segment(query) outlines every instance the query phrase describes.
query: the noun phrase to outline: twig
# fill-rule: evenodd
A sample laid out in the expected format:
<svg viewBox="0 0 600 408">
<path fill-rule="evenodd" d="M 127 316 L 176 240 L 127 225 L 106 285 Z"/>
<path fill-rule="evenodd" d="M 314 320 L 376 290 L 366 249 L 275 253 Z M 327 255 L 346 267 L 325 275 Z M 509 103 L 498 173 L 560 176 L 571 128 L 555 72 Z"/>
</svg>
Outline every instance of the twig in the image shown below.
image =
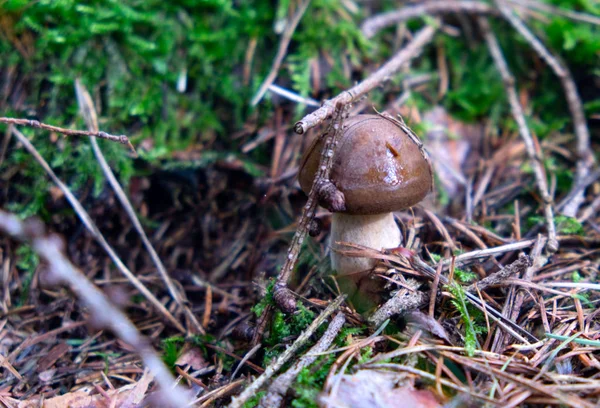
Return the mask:
<svg viewBox="0 0 600 408">
<path fill-rule="evenodd" d="M 301 370 L 313 363 L 317 358 L 319 353 L 321 353 L 328 349 L 345 322 L 345 315 L 340 311 L 334 318 L 321 338 L 305 355 L 288 370 L 277 378 L 273 382 L 269 387 L 266 395 L 261 400 L 258 406 L 262 408 L 280 407 L 287 391 Z"/>
<path fill-rule="evenodd" d="M 25 136 L 14 127 L 11 127 L 11 132 L 42 167 L 53 181 L 61 190 L 71 205 L 86 228 L 106 252 L 120 271 L 147 300 L 159 311 L 161 315 L 173 325 L 180 332 L 185 333 L 185 329 L 178 320 L 174 318 L 170 312 L 165 307 L 124 264 L 106 240 L 87 212 L 70 190 L 57 176 L 45 160 Z"/>
<path fill-rule="evenodd" d="M 59 237 L 52 235 L 44 236 L 44 226 L 37 222 L 24 223 L 15 216 L 0 210 L 0 230 L 18 240 L 30 242 L 33 249 L 48 265 L 53 276 L 69 285 L 82 302 L 89 308 L 94 318 L 94 322 L 110 328 L 119 338 L 128 344 L 139 354 L 147 368 L 153 373 L 156 381 L 162 389 L 162 398 L 174 407 L 182 407 L 187 405 L 188 401 L 185 393 L 178 389 L 174 390 L 175 380 L 161 359 L 154 351 L 147 340 L 140 334 L 136 328 L 118 308 L 111 304 L 98 288 L 89 281 L 81 271 L 74 267 L 62 253 L 63 243 Z"/>
<path fill-rule="evenodd" d="M 250 105 L 254 106 L 258 104 L 277 76 L 279 69 L 284 58 L 289 44 L 292 38 L 293 34 L 310 3 L 310 0 L 303 0 L 298 7 L 293 17 L 287 21 L 285 29 L 281 37 L 278 50 L 269 73 L 261 85 L 258 91 L 252 100 Z"/>
<path fill-rule="evenodd" d="M 485 258 L 492 256 L 498 256 L 508 252 L 524 249 L 532 246 L 537 241 L 534 239 L 530 239 L 490 248 L 480 250 L 476 250 L 464 253 L 454 258 L 455 265 L 465 265 L 474 260 Z M 445 268 L 449 267 L 452 263 L 452 259 L 447 259 L 441 262 Z"/>
<path fill-rule="evenodd" d="M 302 244 L 307 235 L 311 220 L 313 219 L 318 202 L 319 191 L 325 186 L 331 186 L 332 184 L 329 180 L 329 176 L 333 162 L 338 141 L 343 131 L 343 123 L 347 115 L 348 109 L 348 105 L 337 104 L 335 117 L 331 120 L 324 136 L 325 138 L 321 154 L 318 170 L 316 174 L 294 236 L 288 250 L 286 261 L 283 266 L 278 276 L 274 289 L 274 298 L 278 306 L 283 310 L 289 312 L 295 310 L 295 301 L 287 286 L 289 280 L 293 269 L 298 258 Z M 343 194 L 338 192 L 341 196 L 343 202 Z"/>
<path fill-rule="evenodd" d="M 498 12 L 494 8 L 487 4 L 477 1 L 430 1 L 404 7 L 398 10 L 380 14 L 366 19 L 361 26 L 362 33 L 368 38 L 372 37 L 384 28 L 392 26 L 404 21 L 414 18 L 437 14 L 454 13 L 492 14 Z"/>
<path fill-rule="evenodd" d="M 20 119 L 0 117 L 0 123 L 31 127 L 34 128 L 47 130 L 63 134 L 69 136 L 87 136 L 100 138 L 111 141 L 120 143 L 125 145 L 137 156 L 135 149 L 126 135 L 114 135 L 101 131 L 86 131 L 66 129 L 42 123 L 36 120 Z"/>
<path fill-rule="evenodd" d="M 506 20 L 523 36 L 535 51 L 550 67 L 560 81 L 564 91 L 567 103 L 573 119 L 574 130 L 577 141 L 576 151 L 578 156 L 576 171 L 576 177 L 574 183 L 575 188 L 588 174 L 590 169 L 594 162 L 594 158 L 590 148 L 590 136 L 585 117 L 581 101 L 574 81 L 568 69 L 554 56 L 550 52 L 534 34 L 529 29 L 523 21 L 501 0 L 496 0 L 497 6 Z M 583 190 L 578 194 L 574 195 L 571 199 L 564 207 L 562 212 L 567 216 L 575 217 L 578 210 L 584 200 Z"/>
<path fill-rule="evenodd" d="M 330 100 L 326 101 L 322 107 L 306 116 L 300 121 L 296 123 L 294 129 L 296 133 L 302 134 L 321 123 L 333 114 L 338 104 L 346 105 L 353 102 L 383 83 L 402 68 L 407 63 L 418 55 L 423 47 L 431 41 L 436 30 L 433 26 L 428 25 L 420 30 L 414 37 L 413 40 L 402 49 L 389 61 L 359 84 Z"/>
<path fill-rule="evenodd" d="M 486 277 L 479 281 L 467 287 L 465 291 L 474 292 L 477 290 L 484 290 L 488 287 L 502 283 L 514 275 L 520 275 L 524 273 L 527 268 L 531 267 L 532 263 L 531 258 L 521 252 L 517 260 L 503 268 L 499 271 Z"/>
<path fill-rule="evenodd" d="M 574 186 L 569 192 L 556 206 L 557 211 L 561 211 L 564 207 L 571 203 L 575 196 L 581 193 L 592 184 L 596 182 L 600 177 L 600 168 L 599 168 L 586 175 L 582 180 L 576 181 Z M 566 210 L 562 212 L 566 214 Z"/>
<path fill-rule="evenodd" d="M 106 160 L 96 140 L 92 137 L 90 140 L 95 155 L 105 176 L 109 182 L 112 188 L 139 235 L 169 292 L 177 304 L 185 314 L 194 327 L 196 333 L 205 334 L 205 331 L 191 310 L 186 304 L 188 302 L 184 293 L 179 291 L 173 283 L 165 267 L 146 234 L 133 208 L 126 195 Z M 81 113 L 89 129 L 93 132 L 98 130 L 97 115 L 91 97 L 88 92 L 79 79 L 76 79 L 75 84 L 76 95 Z"/>
<path fill-rule="evenodd" d="M 522 7 L 544 11 L 554 16 L 558 15 L 577 21 L 584 22 L 596 25 L 600 25 L 600 18 L 590 14 L 577 12 L 546 4 L 540 1 L 528 0 L 508 0 L 509 2 Z"/>
<path fill-rule="evenodd" d="M 412 285 L 408 282 L 408 286 L 415 289 L 414 293 L 405 288 L 398 290 L 396 294 L 373 313 L 368 319 L 369 323 L 374 326 L 378 326 L 391 317 L 409 311 L 416 310 L 428 302 L 426 292 L 415 290 L 420 286 L 416 281 Z M 431 296 L 435 297 L 435 292 Z"/>
<path fill-rule="evenodd" d="M 237 397 L 233 398 L 229 408 L 239 408 L 262 387 L 262 385 L 278 371 L 296 352 L 310 337 L 327 318 L 331 314 L 338 309 L 345 298 L 345 295 L 341 295 L 329 304 L 327 308 L 312 322 L 309 326 L 295 341 L 292 345 L 288 348 L 270 365 L 266 368 L 264 372 Z"/>
<path fill-rule="evenodd" d="M 518 125 L 520 133 L 525 145 L 528 156 L 531 162 L 540 195 L 543 201 L 545 215 L 548 235 L 547 251 L 553 253 L 558 250 L 559 244 L 556 238 L 556 233 L 552 203 L 552 198 L 549 193 L 546 177 L 542 164 L 542 160 L 541 155 L 536 150 L 533 138 L 528 128 L 523 110 L 520 104 L 514 81 L 500 47 L 496 38 L 492 31 L 486 18 L 480 17 L 478 22 L 483 33 L 493 58 L 503 80 L 513 115 Z"/>
</svg>

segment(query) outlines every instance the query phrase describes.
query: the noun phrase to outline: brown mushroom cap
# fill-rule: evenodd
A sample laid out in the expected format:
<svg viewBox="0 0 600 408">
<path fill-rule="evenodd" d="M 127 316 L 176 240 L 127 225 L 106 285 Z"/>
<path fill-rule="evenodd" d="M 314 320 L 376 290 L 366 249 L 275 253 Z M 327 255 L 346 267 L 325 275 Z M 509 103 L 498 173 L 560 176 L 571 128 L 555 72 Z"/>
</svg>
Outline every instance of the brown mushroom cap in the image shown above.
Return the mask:
<svg viewBox="0 0 600 408">
<path fill-rule="evenodd" d="M 346 207 L 345 213 L 358 215 L 377 214 L 404 209 L 419 203 L 432 187 L 432 174 L 430 164 L 410 137 L 396 123 L 377 115 L 358 115 L 346 120 L 344 124 L 345 128 L 336 151 L 330 177 L 333 184 L 345 195 Z M 308 194 L 318 168 L 324 138 L 317 138 L 303 156 L 299 174 L 299 181 L 302 189 Z"/>
</svg>

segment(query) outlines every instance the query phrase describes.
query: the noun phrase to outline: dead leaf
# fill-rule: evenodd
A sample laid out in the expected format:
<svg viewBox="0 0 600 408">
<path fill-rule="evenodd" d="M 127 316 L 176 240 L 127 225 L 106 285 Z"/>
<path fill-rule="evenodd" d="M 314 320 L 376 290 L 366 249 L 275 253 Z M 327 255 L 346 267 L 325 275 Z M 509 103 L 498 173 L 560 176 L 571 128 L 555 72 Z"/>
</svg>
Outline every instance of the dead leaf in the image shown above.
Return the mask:
<svg viewBox="0 0 600 408">
<path fill-rule="evenodd" d="M 177 360 L 176 360 L 175 364 L 179 366 L 184 366 L 188 365 L 194 370 L 199 370 L 208 366 L 208 362 L 204 358 L 200 349 L 189 344 L 186 344 L 183 349 L 181 354 Z"/>
<path fill-rule="evenodd" d="M 431 391 L 415 389 L 408 381 L 402 381 L 404 377 L 397 373 L 374 370 L 360 370 L 352 375 L 343 375 L 335 395 L 322 395 L 318 401 L 320 406 L 341 406 L 349 408 L 394 408 L 399 407 L 424 408 L 438 408 L 442 406 Z"/>
</svg>

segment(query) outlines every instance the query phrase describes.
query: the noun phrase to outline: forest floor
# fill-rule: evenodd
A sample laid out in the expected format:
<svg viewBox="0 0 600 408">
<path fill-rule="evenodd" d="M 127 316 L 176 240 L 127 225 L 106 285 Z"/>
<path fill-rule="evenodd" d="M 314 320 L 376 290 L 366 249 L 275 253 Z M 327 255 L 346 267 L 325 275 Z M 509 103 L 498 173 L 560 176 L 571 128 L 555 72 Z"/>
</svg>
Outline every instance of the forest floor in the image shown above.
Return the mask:
<svg viewBox="0 0 600 408">
<path fill-rule="evenodd" d="M 276 9 L 267 0 L 236 9 L 227 1 L 207 7 L 219 17 L 209 20 L 201 6 L 115 4 L 93 7 L 64 2 L 26 7 L 14 1 L 0 4 L 0 89 L 0 277 L 0 407 L 260 406 L 339 407 L 449 406 L 553 406 L 596 407 L 600 402 L 600 283 L 600 155 L 600 6 L 587 2 L 496 1 L 418 2 L 375 9 L 349 1 L 282 1 Z M 331 212 L 316 205 L 316 193 L 304 194 L 296 181 L 302 154 L 317 137 L 339 137 L 346 115 L 379 113 L 403 120 L 419 137 L 433 166 L 434 188 L 420 204 L 394 214 L 402 234 L 402 247 L 382 250 L 347 244 L 334 249 L 346 255 L 378 259 L 371 279 L 386 283 L 379 313 L 357 313 L 352 302 L 341 293 L 329 261 Z M 324 178 L 331 167 L 327 153 L 322 156 Z M 406 306 L 417 293 L 418 305 Z"/>
</svg>

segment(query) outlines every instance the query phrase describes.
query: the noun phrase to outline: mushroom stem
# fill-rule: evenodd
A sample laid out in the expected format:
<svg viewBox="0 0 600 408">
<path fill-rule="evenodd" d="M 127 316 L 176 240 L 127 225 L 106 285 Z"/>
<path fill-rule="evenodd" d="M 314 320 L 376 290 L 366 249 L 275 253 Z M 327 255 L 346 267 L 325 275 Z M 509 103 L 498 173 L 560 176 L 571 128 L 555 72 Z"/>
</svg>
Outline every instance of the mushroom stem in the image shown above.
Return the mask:
<svg viewBox="0 0 600 408">
<path fill-rule="evenodd" d="M 394 248 L 401 245 L 401 235 L 392 213 L 387 213 L 372 215 L 350 215 L 342 213 L 334 213 L 332 217 L 331 234 L 331 245 L 334 250 L 336 242 L 348 242 L 379 250 L 389 248 Z M 347 257 L 332 249 L 331 254 L 331 265 L 338 275 L 337 280 L 341 290 L 348 295 L 355 308 L 360 312 L 365 312 L 378 304 L 380 299 L 378 292 L 382 289 L 381 283 L 368 278 L 377 260 L 370 258 Z"/>
</svg>

